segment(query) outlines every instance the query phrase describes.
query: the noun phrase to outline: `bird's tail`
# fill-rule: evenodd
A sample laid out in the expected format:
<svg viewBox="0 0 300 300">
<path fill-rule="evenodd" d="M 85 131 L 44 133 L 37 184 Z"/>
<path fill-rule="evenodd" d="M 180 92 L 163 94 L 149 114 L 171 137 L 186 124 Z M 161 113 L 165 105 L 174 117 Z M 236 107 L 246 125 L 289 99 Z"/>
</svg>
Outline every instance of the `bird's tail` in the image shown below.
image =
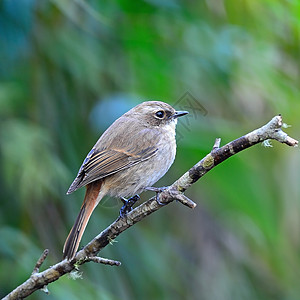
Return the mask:
<svg viewBox="0 0 300 300">
<path fill-rule="evenodd" d="M 101 188 L 102 182 L 103 181 L 99 180 L 86 185 L 86 192 L 84 200 L 79 213 L 75 222 L 65 242 L 63 250 L 63 258 L 67 258 L 69 260 L 73 259 L 79 246 L 81 239 L 86 227 L 90 217 L 93 211 L 98 204 L 101 199 L 102 198 L 98 199 L 99 192 Z"/>
</svg>

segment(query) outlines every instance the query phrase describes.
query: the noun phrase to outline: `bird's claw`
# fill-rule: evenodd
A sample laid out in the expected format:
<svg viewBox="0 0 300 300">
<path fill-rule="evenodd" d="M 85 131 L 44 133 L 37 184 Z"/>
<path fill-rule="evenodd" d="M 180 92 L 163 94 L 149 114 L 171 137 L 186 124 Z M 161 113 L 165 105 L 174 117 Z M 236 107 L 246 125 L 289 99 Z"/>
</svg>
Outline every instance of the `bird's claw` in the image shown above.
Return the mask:
<svg viewBox="0 0 300 300">
<path fill-rule="evenodd" d="M 123 197 L 121 197 L 121 201 L 122 201 L 124 205 L 121 207 L 120 212 L 120 217 L 123 217 L 132 210 L 133 205 L 140 199 L 139 195 L 136 195 L 128 199 L 126 199 Z"/>
<path fill-rule="evenodd" d="M 145 190 L 152 191 L 156 193 L 156 195 L 155 199 L 158 204 L 162 206 L 166 205 L 166 203 L 162 203 L 159 199 L 160 192 L 161 193 L 167 188 L 165 187 L 159 187 L 161 188 L 153 187 L 146 187 Z"/>
</svg>

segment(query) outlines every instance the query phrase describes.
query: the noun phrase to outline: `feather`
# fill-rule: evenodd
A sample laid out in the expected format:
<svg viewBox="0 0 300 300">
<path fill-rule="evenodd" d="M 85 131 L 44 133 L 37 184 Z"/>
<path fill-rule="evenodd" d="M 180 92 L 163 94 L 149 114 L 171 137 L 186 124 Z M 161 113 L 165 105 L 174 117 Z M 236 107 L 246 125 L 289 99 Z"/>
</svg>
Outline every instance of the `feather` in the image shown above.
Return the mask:
<svg viewBox="0 0 300 300">
<path fill-rule="evenodd" d="M 148 148 L 141 150 L 137 153 L 126 151 L 119 149 L 107 149 L 100 151 L 93 148 L 88 154 L 79 170 L 77 176 L 71 185 L 67 193 L 68 195 L 81 187 L 86 185 L 96 180 L 98 180 L 122 170 L 126 169 L 136 164 L 146 160 L 155 155 L 158 149 L 155 147 L 148 147 Z"/>
</svg>

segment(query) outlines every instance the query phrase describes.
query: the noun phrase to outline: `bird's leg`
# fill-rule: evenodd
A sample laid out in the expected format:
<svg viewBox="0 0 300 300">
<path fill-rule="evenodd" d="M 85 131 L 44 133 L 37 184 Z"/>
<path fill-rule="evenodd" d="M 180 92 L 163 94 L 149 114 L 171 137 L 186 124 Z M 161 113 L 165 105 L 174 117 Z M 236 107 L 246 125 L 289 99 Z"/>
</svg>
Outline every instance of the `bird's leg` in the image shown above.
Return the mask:
<svg viewBox="0 0 300 300">
<path fill-rule="evenodd" d="M 155 198 L 157 203 L 162 206 L 165 205 L 167 204 L 165 203 L 163 203 L 159 201 L 159 197 L 160 193 L 161 193 L 167 188 L 165 187 L 159 187 L 161 188 L 153 187 L 146 187 L 145 190 L 152 191 L 156 193 L 156 198 Z"/>
<path fill-rule="evenodd" d="M 136 195 L 128 199 L 123 198 L 125 197 L 120 197 L 120 198 L 124 205 L 121 207 L 120 212 L 120 217 L 124 217 L 127 213 L 131 211 L 134 204 L 140 199 L 139 195 Z"/>
</svg>

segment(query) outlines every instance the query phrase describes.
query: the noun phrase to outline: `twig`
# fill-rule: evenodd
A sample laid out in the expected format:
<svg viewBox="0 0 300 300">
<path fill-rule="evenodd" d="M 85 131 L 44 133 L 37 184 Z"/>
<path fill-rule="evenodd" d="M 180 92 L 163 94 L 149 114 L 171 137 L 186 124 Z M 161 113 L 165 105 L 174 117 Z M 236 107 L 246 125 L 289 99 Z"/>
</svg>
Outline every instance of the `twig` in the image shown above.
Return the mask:
<svg viewBox="0 0 300 300">
<path fill-rule="evenodd" d="M 120 266 L 121 264 L 121 262 L 113 260 L 107 259 L 100 257 L 89 257 L 84 260 L 87 262 L 93 262 L 107 265 L 114 266 Z"/>
<path fill-rule="evenodd" d="M 39 272 L 39 269 L 45 260 L 49 253 L 49 250 L 47 249 L 46 248 L 38 260 L 33 270 L 32 275 L 33 275 Z"/>
<path fill-rule="evenodd" d="M 50 283 L 57 280 L 66 273 L 70 273 L 78 265 L 91 261 L 103 263 L 105 259 L 96 257 L 97 253 L 105 247 L 121 233 L 141 220 L 159 209 L 166 206 L 159 205 L 154 196 L 134 209 L 123 218 L 119 218 L 103 231 L 81 250 L 80 250 L 72 261 L 64 260 L 42 272 L 37 273 L 41 264 L 47 256 L 43 255 L 38 261 L 33 273 L 29 279 L 18 287 L 3 299 L 21 299 L 26 297 L 39 289 L 44 288 Z M 160 193 L 159 198 L 162 203 L 168 204 L 176 200 L 189 207 L 193 208 L 197 205 L 182 193 L 213 168 L 233 155 L 258 143 L 271 139 L 294 147 L 298 146 L 298 141 L 288 136 L 281 128 L 283 126 L 281 114 L 273 118 L 269 123 L 221 147 L 220 146 L 220 139 L 216 139 L 212 151 L 170 186 L 166 188 Z M 112 260 L 106 260 L 109 265 L 118 265 L 119 261 L 114 264 L 111 264 Z"/>
</svg>

